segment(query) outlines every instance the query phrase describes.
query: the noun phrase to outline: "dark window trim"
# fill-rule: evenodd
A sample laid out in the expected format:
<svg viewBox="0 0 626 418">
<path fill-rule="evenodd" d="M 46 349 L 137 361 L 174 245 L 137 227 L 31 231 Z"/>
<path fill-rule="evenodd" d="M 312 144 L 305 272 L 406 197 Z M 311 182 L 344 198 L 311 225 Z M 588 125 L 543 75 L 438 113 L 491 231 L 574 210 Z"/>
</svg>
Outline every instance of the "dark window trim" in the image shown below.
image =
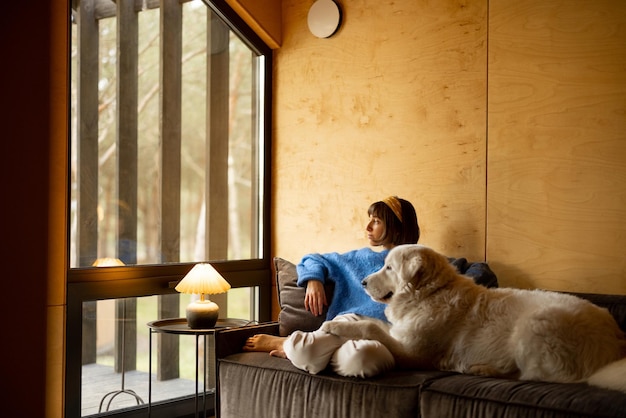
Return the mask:
<svg viewBox="0 0 626 418">
<path fill-rule="evenodd" d="M 225 22 L 230 29 L 234 32 L 254 51 L 259 55 L 271 56 L 272 50 L 244 21 L 226 2 L 225 0 L 202 0 L 205 4 Z"/>
</svg>

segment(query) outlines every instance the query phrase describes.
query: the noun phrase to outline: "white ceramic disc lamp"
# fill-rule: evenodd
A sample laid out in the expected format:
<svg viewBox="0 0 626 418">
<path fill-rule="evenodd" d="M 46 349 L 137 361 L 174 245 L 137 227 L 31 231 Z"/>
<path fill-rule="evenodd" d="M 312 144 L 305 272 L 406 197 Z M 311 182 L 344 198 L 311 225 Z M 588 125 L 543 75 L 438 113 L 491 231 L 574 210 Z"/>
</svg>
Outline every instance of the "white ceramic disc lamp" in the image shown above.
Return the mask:
<svg viewBox="0 0 626 418">
<path fill-rule="evenodd" d="M 209 329 L 214 327 L 217 321 L 219 314 L 219 308 L 217 304 L 209 300 L 208 295 L 215 294 L 224 293 L 231 288 L 230 284 L 217 272 L 213 266 L 207 263 L 201 263 L 194 266 L 182 279 L 175 288 L 178 292 L 189 294 L 195 294 L 200 295 L 200 299 L 191 302 L 186 309 L 186 314 L 188 326 L 193 329 Z"/>
<path fill-rule="evenodd" d="M 319 38 L 327 38 L 333 35 L 338 29 L 341 23 L 341 11 L 337 3 L 332 0 L 317 0 L 311 7 L 309 11 L 307 21 L 309 29 L 313 35 Z"/>
</svg>

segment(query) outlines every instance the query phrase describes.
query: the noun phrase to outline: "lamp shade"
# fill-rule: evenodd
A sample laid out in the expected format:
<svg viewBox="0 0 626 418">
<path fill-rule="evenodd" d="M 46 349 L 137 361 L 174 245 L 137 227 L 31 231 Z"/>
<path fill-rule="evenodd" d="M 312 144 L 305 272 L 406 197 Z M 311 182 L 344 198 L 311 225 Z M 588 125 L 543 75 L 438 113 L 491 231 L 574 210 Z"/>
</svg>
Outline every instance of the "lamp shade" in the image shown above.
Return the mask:
<svg viewBox="0 0 626 418">
<path fill-rule="evenodd" d="M 108 257 L 104 257 L 102 258 L 98 258 L 92 265 L 92 266 L 97 267 L 106 267 L 123 266 L 125 265 L 121 260 L 117 258 Z"/>
<path fill-rule="evenodd" d="M 190 294 L 205 294 L 207 295 L 223 293 L 229 290 L 231 287 L 230 285 L 211 264 L 205 263 L 196 264 L 183 278 L 177 285 L 175 288 L 178 292 Z"/>
</svg>

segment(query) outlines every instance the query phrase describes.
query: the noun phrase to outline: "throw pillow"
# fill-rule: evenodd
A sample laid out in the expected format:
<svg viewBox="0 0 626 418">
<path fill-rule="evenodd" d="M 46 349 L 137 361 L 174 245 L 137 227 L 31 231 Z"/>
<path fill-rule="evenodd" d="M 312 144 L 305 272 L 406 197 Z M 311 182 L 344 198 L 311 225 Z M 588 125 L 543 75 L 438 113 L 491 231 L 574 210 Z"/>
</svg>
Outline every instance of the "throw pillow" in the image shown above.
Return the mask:
<svg viewBox="0 0 626 418">
<path fill-rule="evenodd" d="M 471 278 L 478 284 L 490 288 L 498 288 L 498 282 L 497 277 L 486 262 L 468 262 L 466 258 L 448 258 L 449 262 L 456 267 L 459 273 Z"/>
<path fill-rule="evenodd" d="M 296 330 L 307 331 L 307 332 L 317 330 L 325 320 L 327 308 L 324 309 L 323 315 L 319 316 L 315 316 L 305 309 L 304 304 L 305 288 L 297 286 L 297 274 L 296 267 L 293 263 L 278 257 L 274 257 L 274 263 L 279 304 L 281 309 L 278 317 L 279 325 L 279 335 L 286 336 Z M 325 286 L 328 304 L 330 303 L 333 289 L 333 284 Z"/>
</svg>

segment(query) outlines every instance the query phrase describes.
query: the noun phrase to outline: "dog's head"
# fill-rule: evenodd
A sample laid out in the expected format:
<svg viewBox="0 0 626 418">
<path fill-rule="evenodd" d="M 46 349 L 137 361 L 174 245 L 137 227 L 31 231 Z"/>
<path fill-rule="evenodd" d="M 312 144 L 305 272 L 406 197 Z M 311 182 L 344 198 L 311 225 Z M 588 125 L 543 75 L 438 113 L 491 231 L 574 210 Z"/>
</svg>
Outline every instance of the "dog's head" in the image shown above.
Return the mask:
<svg viewBox="0 0 626 418">
<path fill-rule="evenodd" d="M 366 291 L 373 300 L 384 303 L 390 303 L 394 296 L 404 291 L 414 292 L 419 289 L 439 286 L 439 282 L 443 281 L 445 274 L 441 274 L 451 267 L 446 258 L 427 247 L 415 244 L 407 244 L 394 247 L 386 257 L 384 266 L 378 271 L 365 278 L 362 283 Z"/>
</svg>

